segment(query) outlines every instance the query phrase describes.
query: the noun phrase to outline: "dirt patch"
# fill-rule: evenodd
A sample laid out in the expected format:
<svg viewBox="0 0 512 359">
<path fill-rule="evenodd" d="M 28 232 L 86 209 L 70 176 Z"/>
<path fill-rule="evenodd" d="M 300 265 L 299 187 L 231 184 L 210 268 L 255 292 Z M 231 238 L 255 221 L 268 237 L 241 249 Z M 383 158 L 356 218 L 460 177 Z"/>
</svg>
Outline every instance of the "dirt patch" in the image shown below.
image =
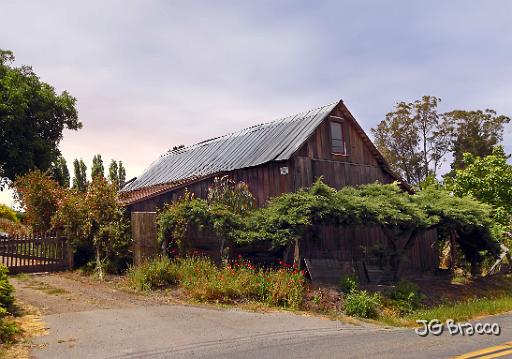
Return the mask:
<svg viewBox="0 0 512 359">
<path fill-rule="evenodd" d="M 109 282 L 103 283 L 72 273 L 66 274 L 60 273 L 58 274 L 38 274 L 15 276 L 10 279 L 16 290 L 16 296 L 20 301 L 39 308 L 43 315 L 62 313 L 85 311 L 99 309 L 118 309 L 161 304 L 162 300 L 148 296 L 126 292 L 116 288 L 115 283 Z"/>
</svg>

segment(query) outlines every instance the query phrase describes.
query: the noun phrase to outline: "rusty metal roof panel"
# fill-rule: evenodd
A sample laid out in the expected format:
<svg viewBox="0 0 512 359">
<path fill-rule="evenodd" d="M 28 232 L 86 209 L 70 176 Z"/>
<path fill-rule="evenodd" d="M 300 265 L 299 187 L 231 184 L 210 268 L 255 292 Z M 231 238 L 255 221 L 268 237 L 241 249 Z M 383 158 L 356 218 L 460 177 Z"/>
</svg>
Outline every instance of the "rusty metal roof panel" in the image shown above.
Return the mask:
<svg viewBox="0 0 512 359">
<path fill-rule="evenodd" d="M 335 102 L 325 106 L 290 116 L 271 122 L 252 126 L 237 132 L 205 141 L 174 151 L 168 152 L 150 165 L 140 177 L 126 185 L 121 191 L 127 192 L 147 187 L 170 183 L 210 175 L 215 173 L 256 166 L 275 160 L 287 160 L 294 154 L 339 102 Z"/>
</svg>

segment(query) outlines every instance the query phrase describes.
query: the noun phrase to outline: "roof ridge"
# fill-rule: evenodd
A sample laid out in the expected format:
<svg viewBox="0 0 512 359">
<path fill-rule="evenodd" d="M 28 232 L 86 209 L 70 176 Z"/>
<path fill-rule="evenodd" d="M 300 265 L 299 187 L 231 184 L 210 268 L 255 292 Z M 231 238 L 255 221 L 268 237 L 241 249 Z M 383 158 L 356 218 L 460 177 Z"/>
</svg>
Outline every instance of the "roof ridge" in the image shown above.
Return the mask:
<svg viewBox="0 0 512 359">
<path fill-rule="evenodd" d="M 337 101 L 334 101 L 328 104 L 314 108 L 306 110 L 290 115 L 283 117 L 270 121 L 252 125 L 223 135 L 200 141 L 195 143 L 175 150 L 169 151 L 160 156 L 161 158 L 166 157 L 173 155 L 181 154 L 199 146 L 207 144 L 223 138 L 229 137 L 243 133 L 245 131 L 251 130 L 276 123 L 280 122 L 284 122 L 284 120 L 296 118 L 303 114 L 310 113 L 314 111 L 322 109 L 333 105 L 342 101 L 341 99 Z"/>
</svg>

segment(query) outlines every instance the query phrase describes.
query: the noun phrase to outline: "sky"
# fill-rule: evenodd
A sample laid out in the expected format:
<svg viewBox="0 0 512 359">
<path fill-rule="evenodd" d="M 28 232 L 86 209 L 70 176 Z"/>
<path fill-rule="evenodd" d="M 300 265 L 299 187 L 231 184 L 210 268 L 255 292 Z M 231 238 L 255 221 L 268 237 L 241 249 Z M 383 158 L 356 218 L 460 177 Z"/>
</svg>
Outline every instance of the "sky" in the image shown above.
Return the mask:
<svg viewBox="0 0 512 359">
<path fill-rule="evenodd" d="M 441 98 L 440 111 L 493 108 L 500 114 L 512 116 L 512 28 L 510 24 L 512 1 L 291 1 L 72 1 L 16 1 L 0 0 L 0 48 L 12 50 L 16 57 L 16 65 L 31 65 L 42 80 L 54 86 L 58 92 L 67 90 L 77 99 L 79 115 L 84 127 L 79 131 L 65 131 L 60 149 L 70 165 L 74 158 L 83 158 L 89 168 L 94 154 L 100 153 L 107 164 L 111 159 L 122 160 L 127 170 L 127 178 L 138 177 L 149 164 L 175 145 L 186 145 L 342 99 L 367 132 L 375 126 L 398 101 L 412 101 L 424 95 L 434 95 Z M 504 143 L 508 153 L 512 153 L 512 124 L 506 130 Z M 12 204 L 11 192 L 0 192 L 0 203 Z"/>
</svg>

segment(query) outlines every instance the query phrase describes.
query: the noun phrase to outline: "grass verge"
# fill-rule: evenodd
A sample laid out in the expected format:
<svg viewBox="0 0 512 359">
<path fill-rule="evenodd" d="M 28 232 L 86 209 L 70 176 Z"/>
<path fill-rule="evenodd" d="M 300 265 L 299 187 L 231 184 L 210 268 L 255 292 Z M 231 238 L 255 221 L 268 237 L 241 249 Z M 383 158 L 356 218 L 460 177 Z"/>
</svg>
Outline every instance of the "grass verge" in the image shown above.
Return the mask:
<svg viewBox="0 0 512 359">
<path fill-rule="evenodd" d="M 504 313 L 512 311 L 512 296 L 504 296 L 496 298 L 483 298 L 471 299 L 465 302 L 444 304 L 431 308 L 419 310 L 403 317 L 391 315 L 383 315 L 378 320 L 387 325 L 413 327 L 418 326 L 416 320 L 429 320 L 437 319 L 443 322 L 448 319 L 452 319 L 456 321 L 466 321 L 486 316 Z"/>
</svg>

